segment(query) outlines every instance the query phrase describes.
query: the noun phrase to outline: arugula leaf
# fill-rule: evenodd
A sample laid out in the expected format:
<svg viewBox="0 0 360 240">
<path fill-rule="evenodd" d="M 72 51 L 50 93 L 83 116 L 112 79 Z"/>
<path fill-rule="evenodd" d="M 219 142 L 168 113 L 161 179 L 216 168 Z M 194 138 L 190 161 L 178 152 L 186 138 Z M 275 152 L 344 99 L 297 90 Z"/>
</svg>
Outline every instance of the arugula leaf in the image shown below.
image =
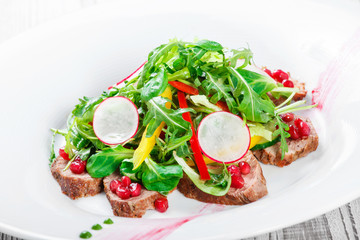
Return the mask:
<svg viewBox="0 0 360 240">
<path fill-rule="evenodd" d="M 287 131 L 289 130 L 289 127 L 286 123 L 282 122 L 281 117 L 278 115 L 276 115 L 275 118 L 276 122 L 275 123 L 276 126 L 278 126 L 278 129 L 273 132 L 273 139 L 278 138 L 276 137 L 280 136 L 280 140 L 281 144 L 280 147 L 282 155 L 281 154 L 281 159 L 283 159 L 285 155 L 285 154 L 288 150 L 288 146 L 286 141 L 287 140 L 285 139 L 290 137 L 290 135 Z"/>
<path fill-rule="evenodd" d="M 116 146 L 118 147 L 103 149 L 102 151 L 95 154 L 90 157 L 87 163 L 86 168 L 88 172 L 92 177 L 97 178 L 101 178 L 109 175 L 113 173 L 119 166 L 122 160 L 133 157 L 134 150 L 125 148 L 120 145 Z"/>
<path fill-rule="evenodd" d="M 259 96 L 261 96 L 272 90 L 277 87 L 276 83 L 273 79 L 268 76 L 267 76 L 251 71 L 244 69 L 238 68 L 236 69 L 252 88 Z"/>
<path fill-rule="evenodd" d="M 251 59 L 253 58 L 253 54 L 250 49 L 247 49 L 245 48 L 241 50 L 236 50 L 234 49 L 230 51 L 234 54 L 227 60 L 230 61 L 230 66 L 234 68 L 235 68 L 239 59 L 244 59 L 244 63 L 238 68 L 243 68 L 250 64 Z"/>
<path fill-rule="evenodd" d="M 154 97 L 159 96 L 166 88 L 168 84 L 168 79 L 166 74 L 164 68 L 159 68 L 159 70 L 154 74 L 156 75 L 150 78 L 150 79 L 145 85 L 142 89 L 141 94 L 141 99 L 145 101 L 147 101 L 153 98 Z"/>
<path fill-rule="evenodd" d="M 193 103 L 198 106 L 200 105 L 206 107 L 212 111 L 214 112 L 217 111 L 221 111 L 221 108 L 220 108 L 214 104 L 211 103 L 205 95 L 194 95 L 190 96 L 190 98 Z"/>
<path fill-rule="evenodd" d="M 138 89 L 143 87 L 145 83 L 149 78 L 152 72 L 155 71 L 158 63 L 161 58 L 165 59 L 167 55 L 169 51 L 170 51 L 175 47 L 177 47 L 178 43 L 179 42 L 171 42 L 167 44 L 164 44 L 156 48 L 152 51 L 150 53 L 148 57 L 148 61 L 144 66 L 144 68 L 140 76 L 140 78 L 138 84 Z"/>
<path fill-rule="evenodd" d="M 196 186 L 201 190 L 206 193 L 216 196 L 221 196 L 225 195 L 228 191 L 231 185 L 231 177 L 225 166 L 221 168 L 220 172 L 214 172 L 210 173 L 211 180 L 209 180 L 205 181 L 200 179 L 200 175 L 185 162 L 183 158 L 182 158 L 178 156 L 174 150 L 173 155 L 177 163 L 181 166 L 183 170 Z"/>
<path fill-rule="evenodd" d="M 177 131 L 170 136 L 165 138 L 165 139 L 164 143 L 160 143 L 161 145 L 162 151 L 162 155 L 163 157 L 169 152 L 179 148 L 184 145 L 191 139 L 192 135 L 192 131 L 190 131 L 186 132 L 183 136 L 178 136 Z M 169 132 L 168 130 L 165 131 Z"/>
<path fill-rule="evenodd" d="M 69 157 L 71 157 L 74 155 L 74 151 L 75 150 L 71 149 L 71 146 L 75 147 L 78 150 L 84 148 L 90 143 L 90 140 L 86 138 L 83 137 L 78 130 L 76 123 L 75 117 L 68 131 L 68 134 L 66 138 L 68 140 L 66 146 L 67 147 L 69 147 L 69 149 L 65 149 L 65 150 L 69 155 L 70 153 Z"/>
<path fill-rule="evenodd" d="M 231 74 L 231 79 L 234 86 L 236 86 L 233 92 L 235 97 L 242 97 L 238 110 L 244 114 L 248 120 L 256 122 L 265 123 L 269 122 L 275 114 L 275 108 L 272 102 L 264 100 L 256 93 L 242 76 L 234 68 L 230 67 L 229 69 Z"/>
<path fill-rule="evenodd" d="M 226 102 L 231 112 L 233 109 L 236 105 L 236 103 L 234 99 L 231 94 L 231 88 L 229 84 L 225 84 L 225 80 L 224 79 L 219 77 L 219 75 L 216 75 L 209 72 L 206 72 L 206 79 L 202 81 L 202 85 L 206 91 L 207 95 L 208 95 L 212 93 L 215 94 L 211 97 L 210 102 L 215 103 L 221 99 L 223 98 Z"/>
<path fill-rule="evenodd" d="M 94 145 L 96 149 L 102 149 L 106 147 L 106 145 L 99 140 L 96 136 L 95 134 L 92 126 L 86 122 L 85 122 L 78 118 L 75 118 L 75 124 L 72 129 L 74 131 L 75 131 L 80 134 L 81 137 L 88 140 Z"/>
<path fill-rule="evenodd" d="M 201 40 L 197 42 L 193 45 L 195 45 L 204 49 L 208 51 L 221 51 L 223 49 L 222 45 L 214 41 L 206 40 Z"/>
<path fill-rule="evenodd" d="M 183 79 L 187 79 L 191 77 L 189 70 L 186 66 L 185 68 L 182 69 L 173 73 L 174 74 L 169 74 L 168 76 L 168 80 L 170 81 Z"/>
<path fill-rule="evenodd" d="M 54 131 L 52 137 L 51 145 L 50 150 L 49 162 L 49 166 L 51 166 L 53 162 L 56 158 L 54 147 L 55 143 L 55 136 L 57 135 L 57 131 Z"/>
<path fill-rule="evenodd" d="M 179 109 L 175 110 L 166 108 L 164 104 L 169 101 L 164 98 L 160 96 L 153 98 L 147 102 L 148 110 L 143 121 L 143 125 L 149 124 L 147 131 L 147 137 L 152 136 L 154 132 L 161 122 L 165 122 L 169 130 L 173 132 L 173 131 L 177 130 L 179 133 L 187 131 L 191 128 L 190 123 L 184 120 L 181 113 L 188 112 L 196 112 L 191 109 Z"/>
<path fill-rule="evenodd" d="M 177 185 L 179 181 L 183 176 L 183 172 L 181 166 L 177 165 L 172 165 L 162 166 L 153 161 L 149 158 L 145 159 L 146 168 L 142 175 L 142 182 L 146 189 L 160 192 L 166 195 L 170 191 L 174 189 Z"/>
</svg>

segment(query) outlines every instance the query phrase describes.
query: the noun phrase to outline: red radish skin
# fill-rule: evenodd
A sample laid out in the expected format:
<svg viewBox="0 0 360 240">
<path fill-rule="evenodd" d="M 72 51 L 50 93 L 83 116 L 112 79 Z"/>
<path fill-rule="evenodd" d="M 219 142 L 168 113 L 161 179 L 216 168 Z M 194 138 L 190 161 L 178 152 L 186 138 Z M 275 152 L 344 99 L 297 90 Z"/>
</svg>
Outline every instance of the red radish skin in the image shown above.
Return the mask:
<svg viewBox="0 0 360 240">
<path fill-rule="evenodd" d="M 159 198 L 155 200 L 155 209 L 160 212 L 162 213 L 166 211 L 168 208 L 168 202 L 167 198 Z"/>
<path fill-rule="evenodd" d="M 65 160 L 70 160 L 69 156 L 65 151 L 65 146 L 64 146 L 60 148 L 59 151 L 59 155 Z"/>
<path fill-rule="evenodd" d="M 131 179 L 127 176 L 122 176 L 121 179 L 121 186 L 128 187 L 131 183 Z"/>
<path fill-rule="evenodd" d="M 121 186 L 119 186 L 116 191 L 116 193 L 118 196 L 119 197 L 123 200 L 129 199 L 131 195 L 131 190 L 130 192 L 129 188 Z"/>
<path fill-rule="evenodd" d="M 131 193 L 131 197 L 135 197 L 140 195 L 141 193 L 141 185 L 137 183 L 131 183 L 129 186 L 130 191 Z"/>
<path fill-rule="evenodd" d="M 238 165 L 239 165 L 240 171 L 242 175 L 246 175 L 250 173 L 251 169 L 250 165 L 246 162 L 244 161 L 240 161 Z"/>
<path fill-rule="evenodd" d="M 248 145 L 246 149 L 247 149 L 242 156 L 237 159 L 233 160 L 234 161 L 224 162 L 220 161 L 214 158 L 207 154 L 201 146 L 199 143 L 202 153 L 210 159 L 216 162 L 229 164 L 234 162 L 238 161 L 244 157 L 248 151 L 250 146 L 250 142 L 251 137 L 249 129 L 247 125 L 245 123 L 245 125 L 247 129 L 249 141 Z M 208 115 L 204 118 L 201 121 L 198 128 L 197 134 L 197 138 L 199 138 L 199 128 L 203 122 L 205 118 L 213 114 L 221 113 L 222 112 L 226 113 L 231 114 L 237 117 L 243 121 L 243 119 L 241 117 L 234 114 L 223 111 L 217 111 L 219 112 L 214 112 Z"/>
<path fill-rule="evenodd" d="M 94 119 L 95 119 L 96 112 L 99 107 L 106 101 L 113 98 L 122 98 L 127 100 L 133 105 L 136 110 L 137 114 L 136 116 L 137 118 L 136 123 L 137 121 L 137 126 L 135 131 L 131 137 L 120 143 L 109 143 L 100 139 L 95 130 L 95 128 L 94 127 L 94 132 L 97 138 L 102 142 L 107 145 L 118 145 L 123 143 L 135 136 L 138 130 L 139 126 L 139 117 L 138 110 L 135 104 L 129 99 L 125 97 L 121 96 L 115 96 L 106 99 L 99 104 L 95 110 L 94 115 Z M 94 122 L 94 120 L 92 121 Z"/>
<path fill-rule="evenodd" d="M 117 86 L 121 84 L 121 83 L 125 81 L 131 77 L 143 67 L 147 62 L 146 60 L 145 62 L 132 73 L 128 76 L 117 83 L 116 84 L 115 86 Z M 108 86 L 108 90 L 112 89 L 114 86 L 110 86 L 109 88 Z"/>
<path fill-rule="evenodd" d="M 121 182 L 118 180 L 112 180 L 110 183 L 110 190 L 114 193 L 116 193 L 117 188 L 121 185 Z"/>
</svg>

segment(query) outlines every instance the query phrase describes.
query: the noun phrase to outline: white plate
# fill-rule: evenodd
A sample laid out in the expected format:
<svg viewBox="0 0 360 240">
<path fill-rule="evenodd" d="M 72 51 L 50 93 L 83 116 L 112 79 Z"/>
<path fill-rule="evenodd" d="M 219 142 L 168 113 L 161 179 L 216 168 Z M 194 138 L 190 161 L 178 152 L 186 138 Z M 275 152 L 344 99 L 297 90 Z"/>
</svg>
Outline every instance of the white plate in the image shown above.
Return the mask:
<svg viewBox="0 0 360 240">
<path fill-rule="evenodd" d="M 359 146 L 359 136 L 360 74 L 355 68 L 360 65 L 360 27 L 359 5 L 356 0 L 342 3 L 319 1 L 220 1 L 182 1 L 169 3 L 165 1 L 131 1 L 97 6 L 38 27 L 2 45 L 0 49 L 1 156 L 0 178 L 1 186 L 0 209 L 0 231 L 26 238 L 39 239 L 55 238 L 59 239 L 78 238 L 80 232 L 113 215 L 104 195 L 73 201 L 63 195 L 49 171 L 48 159 L 51 134 L 49 127 L 60 128 L 79 97 L 96 95 L 131 72 L 144 61 L 149 50 L 173 37 L 190 40 L 195 37 L 215 40 L 231 48 L 245 46 L 248 42 L 255 55 L 256 64 L 287 70 L 307 83 L 308 91 L 320 85 L 324 106 L 322 110 L 309 112 L 319 133 L 320 143 L 317 151 L 285 168 L 263 166 L 268 185 L 269 195 L 255 203 L 239 207 L 225 207 L 200 203 L 183 197 L 178 192 L 169 196 L 170 208 L 164 215 L 150 210 L 143 219 L 128 219 L 112 217 L 115 223 L 98 232 L 91 231 L 96 239 L 129 238 L 137 234 L 137 238 L 156 239 L 166 236 L 170 239 L 211 239 L 240 238 L 275 230 L 309 219 L 339 206 L 360 196 L 359 158 L 356 151 Z"/>
</svg>

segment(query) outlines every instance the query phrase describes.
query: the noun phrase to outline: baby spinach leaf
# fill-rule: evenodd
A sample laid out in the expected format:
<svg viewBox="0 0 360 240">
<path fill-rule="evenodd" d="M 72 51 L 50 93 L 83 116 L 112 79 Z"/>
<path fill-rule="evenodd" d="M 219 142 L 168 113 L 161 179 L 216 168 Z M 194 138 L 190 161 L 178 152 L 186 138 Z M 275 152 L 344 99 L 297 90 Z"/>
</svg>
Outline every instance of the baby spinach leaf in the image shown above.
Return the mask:
<svg viewBox="0 0 360 240">
<path fill-rule="evenodd" d="M 256 122 L 267 123 L 272 119 L 275 114 L 275 108 L 272 102 L 264 100 L 256 93 L 242 76 L 234 68 L 230 67 L 229 69 L 231 74 L 231 80 L 233 81 L 233 85 L 237 87 L 232 91 L 235 97 L 241 97 L 241 101 L 239 107 L 238 105 L 238 110 L 244 114 L 248 120 Z"/>
<path fill-rule="evenodd" d="M 146 167 L 142 175 L 142 182 L 146 189 L 159 192 L 166 193 L 174 189 L 177 185 L 179 181 L 183 176 L 183 172 L 181 166 L 177 165 L 172 165 L 162 166 L 153 161 L 149 158 L 145 159 Z"/>
<path fill-rule="evenodd" d="M 86 167 L 88 172 L 92 177 L 97 178 L 101 178 L 107 176 L 111 174 L 118 168 L 123 159 L 132 158 L 134 150 L 125 148 L 120 145 L 118 147 L 112 148 L 103 149 L 102 151 L 95 154 L 90 157 L 87 163 Z"/>
<path fill-rule="evenodd" d="M 276 83 L 273 79 L 268 76 L 263 75 L 255 72 L 250 71 L 245 69 L 237 68 L 237 72 L 241 75 L 258 95 L 261 96 L 272 90 L 277 87 Z"/>
<path fill-rule="evenodd" d="M 153 98 L 154 97 L 158 96 L 162 93 L 163 93 L 166 88 L 168 84 L 168 80 L 167 75 L 165 72 L 164 68 L 159 68 L 159 69 L 155 74 L 145 85 L 142 89 L 141 94 L 141 99 L 145 101 L 147 101 Z"/>
<path fill-rule="evenodd" d="M 141 179 L 141 173 L 142 175 L 141 167 L 134 169 L 133 168 L 133 163 L 131 159 L 124 159 L 121 164 L 120 167 L 120 173 L 125 176 L 127 176 L 133 181 L 139 182 Z"/>
<path fill-rule="evenodd" d="M 210 175 L 211 179 L 206 181 L 200 179 L 200 175 L 186 163 L 184 159 L 178 156 L 177 155 L 175 151 L 174 150 L 173 155 L 178 164 L 181 166 L 183 170 L 196 186 L 201 190 L 206 193 L 216 196 L 221 196 L 225 195 L 228 191 L 231 185 L 231 177 L 227 170 L 225 166 L 223 166 L 219 171 L 210 173 Z"/>
</svg>

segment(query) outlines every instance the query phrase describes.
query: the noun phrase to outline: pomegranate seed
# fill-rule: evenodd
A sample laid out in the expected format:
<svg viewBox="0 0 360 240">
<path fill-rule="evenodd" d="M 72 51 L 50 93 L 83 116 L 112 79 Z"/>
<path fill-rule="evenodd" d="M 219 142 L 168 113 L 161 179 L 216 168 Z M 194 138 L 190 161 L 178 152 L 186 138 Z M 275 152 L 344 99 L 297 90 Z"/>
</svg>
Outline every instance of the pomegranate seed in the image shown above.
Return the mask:
<svg viewBox="0 0 360 240">
<path fill-rule="evenodd" d="M 129 189 L 129 188 L 121 186 L 120 186 L 116 189 L 116 193 L 122 200 L 129 199 L 131 195 L 131 193 Z"/>
<path fill-rule="evenodd" d="M 154 205 L 155 203 L 155 209 L 158 211 L 163 213 L 164 212 L 168 209 L 168 202 L 167 198 L 158 198 L 157 200 L 156 198 Z"/>
<path fill-rule="evenodd" d="M 295 125 L 298 129 L 299 134 L 301 137 L 305 137 L 309 136 L 310 132 L 310 128 L 307 123 L 302 120 L 298 118 L 294 122 Z"/>
<path fill-rule="evenodd" d="M 130 191 L 131 193 L 131 197 L 135 197 L 140 195 L 141 193 L 141 185 L 137 183 L 131 183 L 129 186 Z"/>
<path fill-rule="evenodd" d="M 122 176 L 121 179 L 121 185 L 125 187 L 128 187 L 131 183 L 131 179 L 127 176 Z"/>
<path fill-rule="evenodd" d="M 234 165 L 231 165 L 227 167 L 227 169 L 231 176 L 236 175 L 240 176 L 241 174 L 240 168 L 238 166 Z"/>
<path fill-rule="evenodd" d="M 272 75 L 275 80 L 281 83 L 285 80 L 288 80 L 289 79 L 289 75 L 285 72 L 279 69 L 279 70 L 274 71 Z"/>
<path fill-rule="evenodd" d="M 86 161 L 82 161 L 78 156 L 70 165 L 70 171 L 71 169 L 72 173 L 77 174 L 81 174 L 85 171 L 86 165 Z"/>
<path fill-rule="evenodd" d="M 282 83 L 284 87 L 293 88 L 294 88 L 294 85 L 292 81 L 290 80 L 284 80 Z"/>
<path fill-rule="evenodd" d="M 290 134 L 290 138 L 294 140 L 298 139 L 300 136 L 297 128 L 293 125 L 289 125 L 289 128 L 288 133 Z"/>
<path fill-rule="evenodd" d="M 116 193 L 117 188 L 120 186 L 121 182 L 118 180 L 112 180 L 110 183 L 110 190 L 114 193 Z"/>
<path fill-rule="evenodd" d="M 273 78 L 273 74 L 272 74 L 271 70 L 270 70 L 266 68 L 265 67 L 264 72 L 265 72 L 271 77 Z"/>
<path fill-rule="evenodd" d="M 231 181 L 232 179 L 231 186 L 231 187 L 236 188 L 242 188 L 244 185 L 244 180 L 242 176 L 240 175 L 236 176 L 235 174 L 233 177 L 232 175 Z"/>
<path fill-rule="evenodd" d="M 244 161 L 240 161 L 239 164 L 239 169 L 240 167 L 241 174 L 245 175 L 249 174 L 251 169 L 250 165 L 246 162 Z"/>
<path fill-rule="evenodd" d="M 65 160 L 70 160 L 69 156 L 65 151 L 65 145 L 63 148 L 62 146 L 59 150 L 59 155 Z"/>
<path fill-rule="evenodd" d="M 294 114 L 292 113 L 284 113 L 286 114 L 282 114 L 281 117 L 284 122 L 290 122 L 294 120 Z"/>
</svg>

